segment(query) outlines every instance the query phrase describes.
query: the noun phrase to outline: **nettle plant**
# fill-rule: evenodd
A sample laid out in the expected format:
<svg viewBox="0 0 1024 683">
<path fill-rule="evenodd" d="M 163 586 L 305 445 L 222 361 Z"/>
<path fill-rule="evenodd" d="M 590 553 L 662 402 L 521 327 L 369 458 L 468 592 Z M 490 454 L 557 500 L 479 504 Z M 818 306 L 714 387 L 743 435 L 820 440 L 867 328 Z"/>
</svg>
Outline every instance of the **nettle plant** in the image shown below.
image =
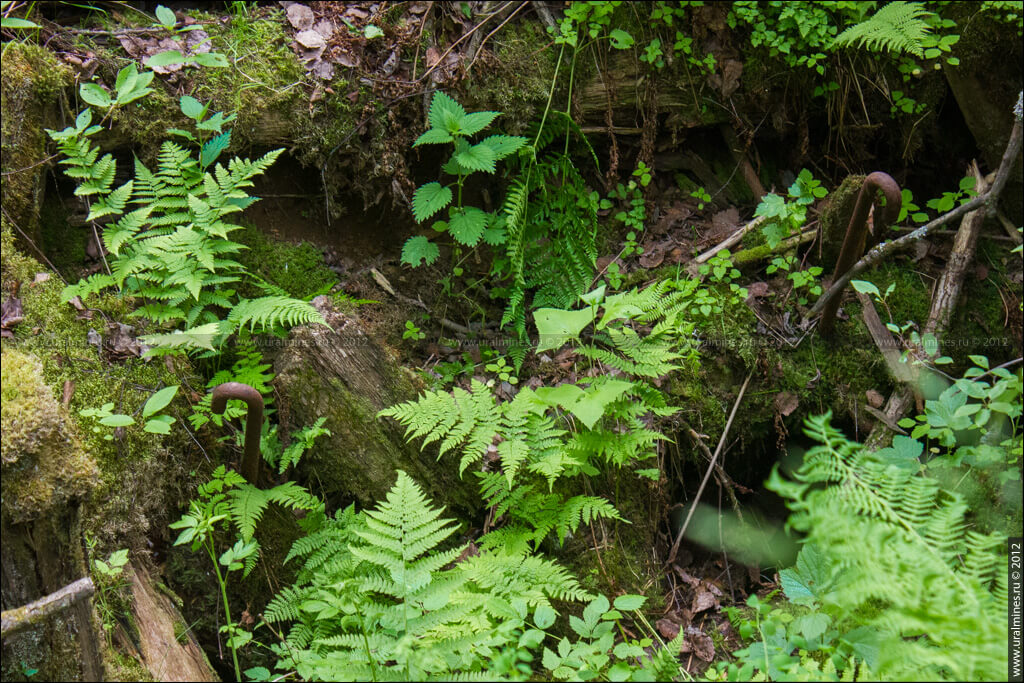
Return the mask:
<svg viewBox="0 0 1024 683">
<path fill-rule="evenodd" d="M 105 270 L 66 288 L 63 298 L 86 297 L 112 287 L 143 302 L 133 314 L 162 325 L 184 325 L 187 330 L 144 337 L 156 353 L 187 349 L 206 349 L 212 351 L 230 335 L 242 329 L 272 333 L 299 323 L 324 322 L 318 312 L 308 303 L 275 292 L 252 300 L 240 297 L 232 287 L 247 277 L 247 271 L 233 256 L 244 247 L 228 238 L 231 232 L 242 228 L 226 219 L 258 200 L 245 192 L 284 150 L 275 150 L 254 161 L 232 158 L 226 166 L 216 162 L 230 144 L 231 134 L 222 128 L 235 117 L 216 113 L 188 95 L 180 100 L 181 113 L 194 121 L 196 133 L 172 128 L 168 133 L 187 142 L 192 148 L 168 140 L 161 147 L 155 172 L 136 158 L 133 179 L 114 188 L 118 165 L 111 154 L 102 155 L 91 139 L 102 127 L 93 123 L 93 109 L 85 108 L 71 127 L 47 133 L 58 143 L 66 175 L 78 183 L 75 193 L 89 204 L 88 221 L 102 230 Z M 133 64 L 119 71 L 113 96 L 95 84 L 82 84 L 81 98 L 96 107 L 110 111 L 147 95 L 153 72 L 139 73 Z"/>
<path fill-rule="evenodd" d="M 462 248 L 475 248 L 482 241 L 492 246 L 501 246 L 506 242 L 505 219 L 497 212 L 489 212 L 464 202 L 463 191 L 467 178 L 477 172 L 495 174 L 497 162 L 519 150 L 528 141 L 520 136 L 491 135 L 473 144 L 471 137 L 485 130 L 501 112 L 486 111 L 469 113 L 451 97 L 438 91 L 432 99 L 428 117 L 429 129 L 415 141 L 414 147 L 429 144 L 453 144 L 453 155 L 442 167 L 443 172 L 455 178 L 446 184 L 439 182 L 426 183 L 416 190 L 413 197 L 413 213 L 416 221 L 420 224 L 447 208 L 447 220 L 436 220 L 431 224 L 436 233 L 449 233 L 455 245 L 456 258 L 460 257 Z M 439 246 L 424 236 L 415 236 L 408 239 L 402 249 L 402 262 L 414 266 L 433 263 L 439 256 Z M 452 269 L 457 278 L 464 270 L 457 263 Z"/>
</svg>

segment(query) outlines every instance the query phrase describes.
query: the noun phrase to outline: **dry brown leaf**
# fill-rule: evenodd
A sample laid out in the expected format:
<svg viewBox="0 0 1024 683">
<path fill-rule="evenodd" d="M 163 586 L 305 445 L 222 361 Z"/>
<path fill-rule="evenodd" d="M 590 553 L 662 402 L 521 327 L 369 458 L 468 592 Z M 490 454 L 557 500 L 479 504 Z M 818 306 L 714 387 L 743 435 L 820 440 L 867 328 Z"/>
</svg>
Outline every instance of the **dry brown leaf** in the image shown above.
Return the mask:
<svg viewBox="0 0 1024 683">
<path fill-rule="evenodd" d="M 781 392 L 775 396 L 774 403 L 775 409 L 783 416 L 788 416 L 799 406 L 799 400 L 797 396 L 791 392 Z"/>
<path fill-rule="evenodd" d="M 663 638 L 667 640 L 674 639 L 679 633 L 681 626 L 680 624 L 673 620 L 668 618 L 662 618 L 657 621 L 655 625 L 658 631 Z"/>
<path fill-rule="evenodd" d="M 685 630 L 685 637 L 680 651 L 684 653 L 693 653 L 700 659 L 707 662 L 713 661 L 715 652 L 712 640 L 709 636 L 696 627 L 688 626 Z"/>
<path fill-rule="evenodd" d="M 308 6 L 298 3 L 294 3 L 287 7 L 287 17 L 291 25 L 298 31 L 304 31 L 309 29 L 313 26 L 314 18 L 313 12 Z"/>
</svg>

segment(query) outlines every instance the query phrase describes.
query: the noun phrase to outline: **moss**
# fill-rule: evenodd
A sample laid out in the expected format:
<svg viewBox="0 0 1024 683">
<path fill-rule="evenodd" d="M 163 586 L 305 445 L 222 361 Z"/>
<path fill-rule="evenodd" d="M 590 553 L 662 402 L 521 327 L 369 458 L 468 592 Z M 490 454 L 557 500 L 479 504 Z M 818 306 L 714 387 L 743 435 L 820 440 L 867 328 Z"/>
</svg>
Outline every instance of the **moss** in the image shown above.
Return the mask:
<svg viewBox="0 0 1024 683">
<path fill-rule="evenodd" d="M 46 158 L 48 138 L 44 128 L 56 126 L 57 112 L 56 104 L 63 90 L 73 79 L 70 69 L 58 60 L 53 52 L 35 44 L 9 42 L 4 44 L 2 64 L 0 68 L 0 97 L 2 109 L 2 168 L 4 176 L 0 189 L 4 210 L 19 227 L 33 238 L 37 237 L 38 208 L 42 197 L 45 166 L 39 163 Z"/>
<path fill-rule="evenodd" d="M 0 289 L 5 292 L 11 291 L 12 285 L 16 282 L 26 283 L 32 281 L 35 274 L 43 270 L 42 266 L 34 259 L 26 256 L 17 248 L 10 224 L 5 216 L 0 219 Z"/>
<path fill-rule="evenodd" d="M 69 403 L 71 420 L 78 424 L 84 448 L 96 460 L 100 477 L 86 512 L 85 528 L 99 539 L 102 552 L 122 547 L 142 547 L 150 525 L 165 520 L 180 494 L 178 490 L 189 471 L 192 442 L 182 430 L 174 429 L 168 437 L 143 432 L 140 427 L 126 428 L 122 437 L 106 440 L 109 431 L 78 415 L 80 410 L 114 402 L 116 412 L 135 413 L 153 390 L 163 386 L 183 384 L 198 386 L 187 361 L 179 357 L 162 361 L 133 358 L 111 363 L 86 341 L 90 328 L 106 335 L 103 318 L 78 319 L 76 309 L 61 301 L 62 282 L 52 279 L 21 291 L 25 320 L 15 331 L 15 339 L 5 341 L 4 348 L 37 354 L 41 362 L 43 380 L 53 395 L 68 386 L 72 391 Z M 109 295 L 89 304 L 104 311 L 112 319 L 128 319 L 128 300 Z M 184 399 L 180 394 L 167 411 L 181 422 L 187 414 L 183 412 Z"/>
<path fill-rule="evenodd" d="M 487 64 L 478 63 L 471 75 L 464 104 L 469 111 L 484 109 L 503 112 L 503 116 L 498 123 L 507 133 L 520 134 L 539 117 L 548 98 L 558 52 L 548 47 L 549 39 L 542 26 L 536 22 L 522 22 L 509 25 L 491 39 L 495 53 L 494 58 L 480 56 L 490 60 Z"/>
<path fill-rule="evenodd" d="M 3 514 L 17 524 L 42 517 L 52 508 L 70 500 L 83 498 L 95 484 L 97 473 L 95 462 L 85 450 L 74 427 L 44 382 L 42 365 L 34 356 L 6 347 L 0 355 L 2 370 L 2 468 Z"/>
<path fill-rule="evenodd" d="M 271 238 L 257 228 L 249 227 L 232 235 L 234 239 L 249 248 L 239 253 L 239 260 L 250 272 L 288 292 L 292 296 L 305 299 L 328 292 L 338 281 L 337 275 L 326 266 L 320 249 L 308 242 L 293 244 Z M 242 291 L 242 295 L 253 296 L 257 293 Z"/>
<path fill-rule="evenodd" d="M 858 195 L 866 177 L 862 175 L 852 175 L 845 178 L 839 186 L 829 194 L 827 203 L 823 209 L 820 217 L 822 240 L 822 256 L 819 264 L 829 274 L 835 266 L 856 201 Z"/>
</svg>

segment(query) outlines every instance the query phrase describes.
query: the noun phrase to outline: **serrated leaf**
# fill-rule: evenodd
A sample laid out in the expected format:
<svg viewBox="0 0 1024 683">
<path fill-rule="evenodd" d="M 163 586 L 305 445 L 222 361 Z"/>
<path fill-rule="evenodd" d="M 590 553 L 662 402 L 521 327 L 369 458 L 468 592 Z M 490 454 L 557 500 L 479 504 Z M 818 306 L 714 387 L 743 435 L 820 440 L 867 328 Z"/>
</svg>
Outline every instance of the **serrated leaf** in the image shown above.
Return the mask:
<svg viewBox="0 0 1024 683">
<path fill-rule="evenodd" d="M 451 134 L 444 130 L 435 128 L 431 128 L 417 138 L 413 145 L 414 148 L 422 144 L 442 144 L 452 142 L 454 139 Z"/>
<path fill-rule="evenodd" d="M 465 207 L 461 209 L 453 210 L 449 223 L 449 232 L 457 241 L 466 246 L 473 247 L 478 243 L 487 223 L 487 214 L 479 208 L 473 207 Z"/>
<path fill-rule="evenodd" d="M 436 92 L 432 99 L 428 118 L 428 122 L 431 128 L 444 130 L 452 134 L 459 133 L 459 124 L 466 115 L 464 108 L 448 95 L 442 92 Z"/>
<path fill-rule="evenodd" d="M 431 242 L 424 236 L 415 236 L 408 239 L 402 249 L 401 262 L 416 267 L 424 263 L 428 265 L 432 264 L 439 256 L 439 249 L 437 245 Z"/>
<path fill-rule="evenodd" d="M 526 138 L 520 136 L 492 135 L 482 140 L 479 144 L 488 146 L 494 153 L 496 161 L 502 159 L 517 151 L 528 142 Z"/>
<path fill-rule="evenodd" d="M 211 165 L 230 144 L 231 140 L 231 131 L 229 130 L 212 138 L 203 145 L 200 157 L 201 166 L 205 168 Z"/>
<path fill-rule="evenodd" d="M 632 611 L 639 610 L 646 601 L 647 597 L 640 595 L 627 594 L 615 598 L 614 602 L 614 606 L 617 610 L 626 611 Z"/>
<path fill-rule="evenodd" d="M 537 628 L 541 629 L 545 629 L 554 624 L 558 613 L 548 604 L 540 604 L 536 609 L 534 616 L 534 623 Z"/>
<path fill-rule="evenodd" d="M 451 189 L 435 181 L 421 186 L 415 192 L 413 198 L 413 211 L 415 219 L 419 224 L 448 205 L 452 200 L 452 193 Z"/>
<path fill-rule="evenodd" d="M 493 149 L 487 144 L 482 142 L 455 153 L 453 157 L 458 164 L 468 169 L 490 173 L 494 173 L 497 158 Z"/>
<path fill-rule="evenodd" d="M 610 43 L 614 49 L 622 50 L 630 48 L 634 43 L 633 37 L 627 32 L 621 29 L 614 29 L 609 33 Z"/>
<path fill-rule="evenodd" d="M 465 135 L 471 135 L 481 131 L 490 125 L 494 119 L 502 114 L 499 112 L 487 111 L 470 113 L 464 116 L 459 123 L 460 132 Z"/>
</svg>

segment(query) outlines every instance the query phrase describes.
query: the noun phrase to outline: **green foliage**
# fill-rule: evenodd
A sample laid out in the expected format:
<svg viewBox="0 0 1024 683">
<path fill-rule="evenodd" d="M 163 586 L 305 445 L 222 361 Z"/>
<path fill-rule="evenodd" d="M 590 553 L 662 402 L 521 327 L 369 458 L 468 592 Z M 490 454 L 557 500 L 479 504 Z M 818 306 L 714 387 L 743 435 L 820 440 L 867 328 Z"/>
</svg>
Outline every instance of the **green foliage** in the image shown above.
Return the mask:
<svg viewBox="0 0 1024 683">
<path fill-rule="evenodd" d="M 209 390 L 193 407 L 193 411 L 188 420 L 196 431 L 211 421 L 220 428 L 226 420 L 232 420 L 246 415 L 247 409 L 243 401 L 236 399 L 228 400 L 224 414 L 214 414 L 211 408 L 212 390 L 222 383 L 237 382 L 251 386 L 263 395 L 266 408 L 273 403 L 273 395 L 270 383 L 274 377 L 274 373 L 270 372 L 271 364 L 263 362 L 263 356 L 250 340 L 243 339 L 235 347 L 236 359 L 230 369 L 224 369 L 215 373 L 205 387 Z"/>
<path fill-rule="evenodd" d="M 129 585 L 123 576 L 123 568 L 129 561 L 127 549 L 121 549 L 111 553 L 105 561 L 95 558 L 90 561 L 90 568 L 96 590 L 96 605 L 109 647 L 112 642 L 112 632 L 118 623 L 118 619 L 125 610 L 125 601 L 124 590 Z M 84 540 L 91 555 L 94 551 L 98 541 L 87 533 Z"/>
<path fill-rule="evenodd" d="M 1007 575 L 1005 558 L 999 556 L 1006 539 L 999 534 L 984 534 L 969 528 L 964 519 L 966 506 L 959 495 L 945 490 L 916 466 L 909 466 L 902 448 L 870 453 L 833 428 L 828 415 L 807 419 L 806 434 L 821 444 L 809 451 L 792 481 L 773 472 L 767 487 L 787 499 L 793 513 L 788 524 L 807 535 L 802 554 L 811 553 L 796 569 L 786 574 L 783 585 L 789 599 L 822 611 L 836 623 L 843 637 L 872 673 L 883 679 L 972 680 L 997 679 L 1005 673 Z"/>
<path fill-rule="evenodd" d="M 470 552 L 466 546 L 451 546 L 450 539 L 457 529 L 404 472 L 399 472 L 395 485 L 376 509 L 358 514 L 352 506 L 329 518 L 319 510 L 300 522 L 308 534 L 294 543 L 286 561 L 302 559 L 296 583 L 277 594 L 263 613 L 267 623 L 293 621 L 283 644 L 273 645 L 279 671 L 292 671 L 305 680 L 525 680 L 533 675 L 534 652 L 553 636 L 549 633 L 559 616 L 551 601 L 588 601 L 581 618 L 569 616 L 569 627 L 577 638 L 559 637 L 553 650 L 545 646 L 541 662 L 551 677 L 566 680 L 639 680 L 666 679 L 679 672 L 675 657 L 682 640 L 674 641 L 651 657 L 647 652 L 653 638 L 634 638 L 615 643 L 615 630 L 623 631 L 624 613 L 638 611 L 644 604 L 643 596 L 619 595 L 613 607 L 606 598 L 587 595 L 565 569 L 547 559 L 501 547 Z M 270 680 L 269 670 L 254 671 L 256 680 Z"/>
<path fill-rule="evenodd" d="M 207 109 L 188 95 L 181 100 L 182 112 L 195 120 L 199 138 L 184 130 L 168 131 L 196 146 L 194 153 L 170 140 L 161 146 L 156 172 L 135 160 L 135 178 L 114 189 L 116 162 L 110 154 L 101 157 L 89 138 L 101 129 L 92 123 L 92 109 L 84 109 L 73 126 L 60 131 L 48 131 L 64 156 L 65 173 L 79 184 L 75 193 L 91 202 L 89 221 L 106 218 L 101 237 L 111 256 L 108 272 L 92 276 L 65 289 L 65 297 L 88 296 L 112 286 L 140 298 L 144 303 L 135 313 L 159 324 L 182 323 L 189 329 L 171 334 L 154 334 L 145 339 L 161 351 L 203 348 L 211 350 L 238 329 L 276 331 L 287 325 L 323 321 L 319 313 L 305 302 L 278 295 L 249 299 L 239 298 L 232 286 L 242 281 L 246 271 L 233 257 L 243 246 L 229 239 L 230 233 L 240 228 L 225 219 L 256 201 L 245 192 L 283 150 L 272 151 L 255 161 L 232 158 L 226 166 L 215 162 L 230 140 L 230 132 L 220 130 L 231 117 L 208 115 Z M 114 107 L 146 94 L 151 72 L 139 75 L 130 67 L 118 74 L 118 97 L 109 104 Z"/>
<path fill-rule="evenodd" d="M 452 144 L 454 148 L 451 158 L 441 167 L 445 173 L 456 178 L 446 186 L 439 182 L 426 183 L 415 191 L 412 203 L 414 217 L 420 224 L 448 207 L 448 221 L 438 220 L 433 223 L 433 228 L 440 233 L 448 232 L 454 239 L 457 247 L 476 247 L 481 240 L 492 245 L 504 244 L 502 222 L 497 215 L 463 203 L 463 189 L 466 179 L 475 172 L 496 173 L 496 162 L 515 153 L 526 142 L 525 138 L 501 135 L 491 135 L 473 144 L 469 138 L 486 129 L 501 113 L 495 112 L 481 112 L 467 113 L 454 99 L 442 92 L 436 92 L 432 100 L 428 118 L 429 129 L 416 140 L 413 146 L 433 144 Z M 407 241 L 402 250 L 402 262 L 414 266 L 433 263 L 439 255 L 438 246 L 424 236 L 414 236 Z"/>
<path fill-rule="evenodd" d="M 908 52 L 919 57 L 924 57 L 923 42 L 931 27 L 921 18 L 930 14 L 921 3 L 896 1 L 884 5 L 870 18 L 846 29 L 833 40 L 836 46 L 848 46 L 852 45 L 872 51 Z"/>
<path fill-rule="evenodd" d="M 766 194 L 755 211 L 755 216 L 767 219 L 761 230 L 769 247 L 773 250 L 785 238 L 800 231 L 807 219 L 807 207 L 826 196 L 828 192 L 808 169 L 802 169 L 788 191 L 789 201 L 773 193 Z"/>
<path fill-rule="evenodd" d="M 267 490 L 261 490 L 246 482 L 243 477 L 221 465 L 211 474 L 211 480 L 199 487 L 198 497 L 190 501 L 189 511 L 169 527 L 182 530 L 173 545 L 190 544 L 192 552 L 203 549 L 210 558 L 220 590 L 226 623 L 219 630 L 227 635 L 227 645 L 231 650 L 236 677 L 241 681 L 241 673 L 237 652 L 252 639 L 252 633 L 243 628 L 232 619 L 227 589 L 231 573 L 241 571 L 246 577 L 257 564 L 260 546 L 253 536 L 265 509 L 272 502 L 289 509 L 322 514 L 323 504 L 304 489 L 293 482 L 288 482 Z M 216 534 L 229 525 L 235 529 L 235 543 L 218 556 Z"/>
<path fill-rule="evenodd" d="M 330 430 L 324 428 L 325 418 L 321 417 L 316 420 L 313 425 L 292 432 L 287 446 L 283 445 L 278 438 L 278 426 L 270 424 L 269 420 L 264 421 L 261 434 L 261 451 L 264 458 L 271 467 L 276 467 L 278 473 L 283 474 L 290 466 L 297 466 L 303 454 L 312 448 L 317 438 L 331 435 Z M 237 439 L 240 445 L 244 438 L 244 434 L 239 433 Z"/>
<path fill-rule="evenodd" d="M 14 11 L 18 7 L 10 0 L 4 0 L 0 5 L 0 14 L 3 14 L 0 18 L 0 28 L 7 29 L 37 29 L 42 27 L 32 21 L 21 18 L 9 16 L 10 12 Z M 31 10 L 31 4 L 29 9 Z"/>
<path fill-rule="evenodd" d="M 579 127 L 564 112 L 555 112 L 545 126 L 532 129 L 535 141 L 512 179 L 501 211 L 504 219 L 506 258 L 495 266 L 498 273 L 508 273 L 511 280 L 507 292 L 508 303 L 502 319 L 502 325 L 511 324 L 521 338 L 526 334 L 526 292 L 534 290 L 532 307 L 571 306 L 578 296 L 590 288 L 597 256 L 597 214 L 599 203 L 597 192 L 590 190 L 568 152 L 570 138 L 582 142 L 591 157 L 597 160 Z M 564 142 L 561 149 L 549 149 L 560 136 Z"/>
<path fill-rule="evenodd" d="M 458 387 L 451 392 L 431 391 L 417 399 L 381 411 L 380 415 L 394 418 L 406 427 L 407 439 L 422 437 L 425 444 L 439 443 L 439 457 L 449 452 L 460 453 L 460 474 L 484 460 L 487 464 L 479 475 L 482 496 L 494 509 L 494 518 L 505 516 L 508 525 L 481 542 L 486 546 L 497 545 L 519 548 L 538 545 L 553 531 L 560 540 L 597 517 L 620 519 L 619 513 L 604 499 L 582 495 L 565 497 L 555 483 L 582 474 L 595 475 L 597 463 L 625 468 L 655 456 L 655 442 L 666 438 L 646 423 L 650 416 L 668 416 L 677 411 L 646 381 L 669 374 L 697 356 L 688 339 L 694 327 L 682 318 L 688 304 L 685 294 L 662 284 L 605 297 L 604 286 L 582 298 L 587 307 L 579 310 L 539 309 L 535 315 L 540 341 L 536 351 L 559 348 L 568 341 L 579 339 L 585 328 L 594 326 L 590 341 L 575 350 L 605 371 L 594 377 L 555 387 L 521 388 L 511 401 L 499 403 L 485 384 L 474 380 L 470 392 Z M 651 330 L 642 336 L 635 328 L 647 328 Z M 613 378 L 610 370 L 623 374 Z"/>
<path fill-rule="evenodd" d="M 168 434 L 175 418 L 171 416 L 157 414 L 171 402 L 179 389 L 179 385 L 173 385 L 154 392 L 141 408 L 141 417 L 146 421 L 142 429 L 147 433 L 160 434 Z M 113 413 L 114 403 L 107 403 L 98 408 L 84 408 L 78 412 L 83 417 L 97 419 L 98 425 L 93 427 L 93 432 L 98 433 L 102 431 L 100 426 L 113 429 L 127 427 L 137 423 L 131 415 L 117 413 Z M 104 440 L 113 440 L 113 435 L 108 433 L 103 436 Z"/>
</svg>

